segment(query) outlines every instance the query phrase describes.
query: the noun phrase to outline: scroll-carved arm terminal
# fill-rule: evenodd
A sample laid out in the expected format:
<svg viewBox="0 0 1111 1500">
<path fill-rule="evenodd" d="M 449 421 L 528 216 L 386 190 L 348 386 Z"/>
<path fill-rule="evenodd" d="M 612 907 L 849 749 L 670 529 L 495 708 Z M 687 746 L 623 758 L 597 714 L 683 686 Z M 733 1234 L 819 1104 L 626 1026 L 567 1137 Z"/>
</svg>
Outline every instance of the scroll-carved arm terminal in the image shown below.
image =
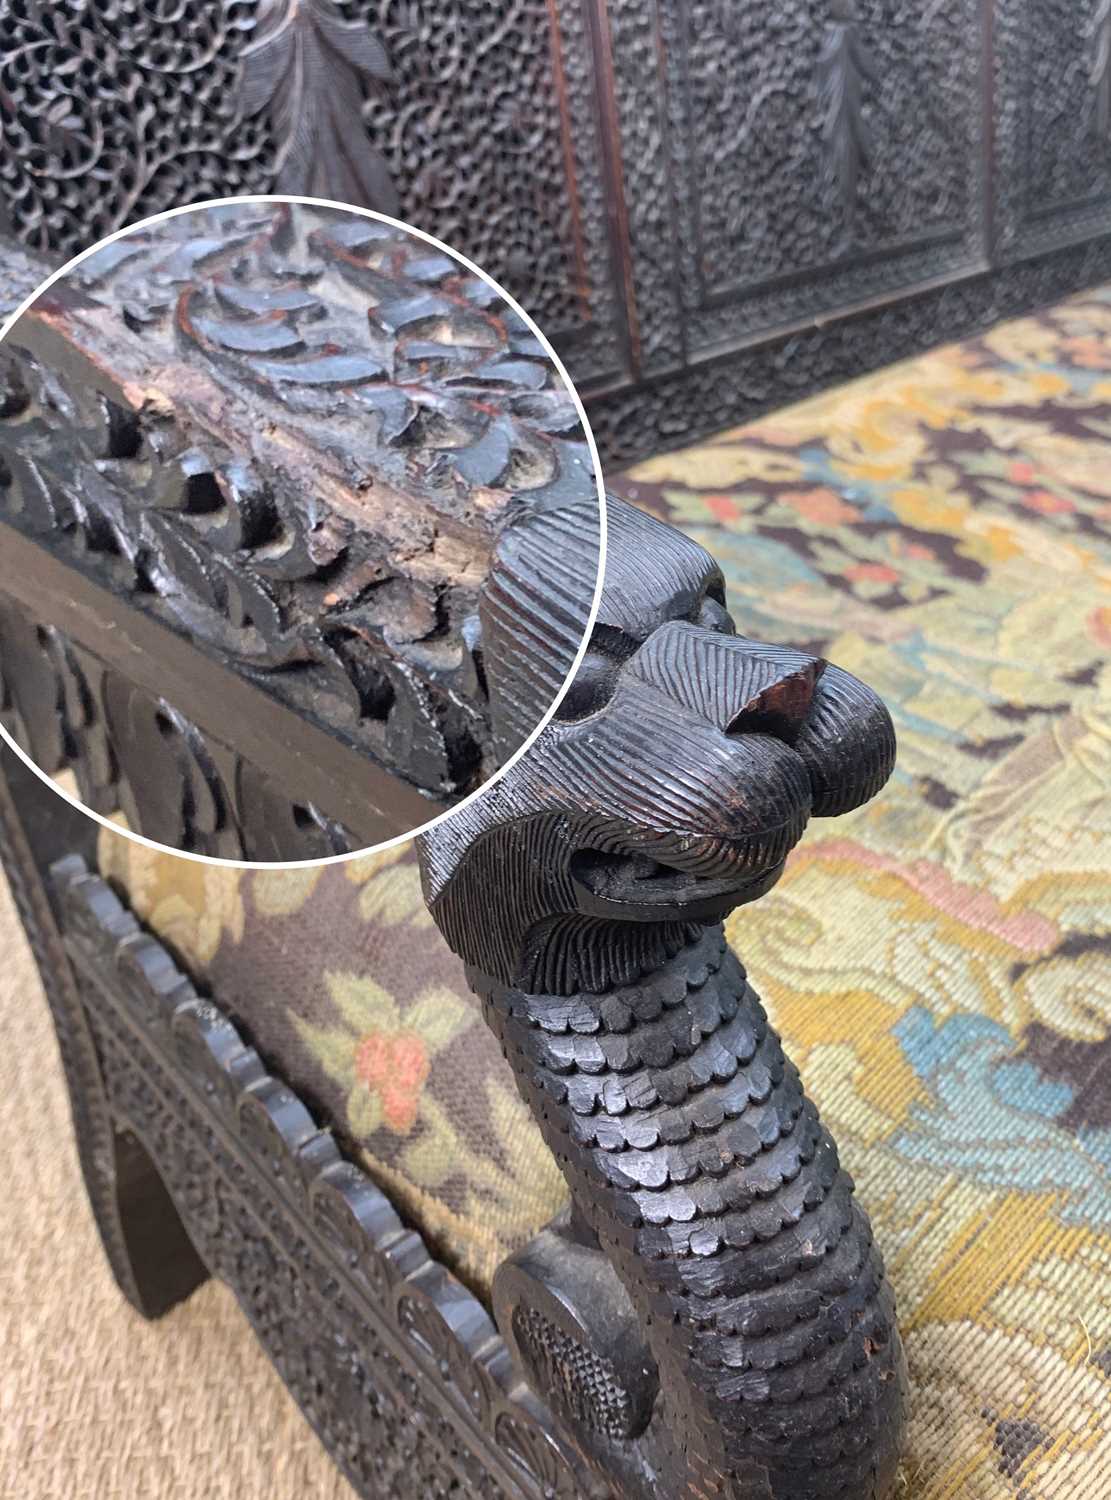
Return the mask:
<svg viewBox="0 0 1111 1500">
<path fill-rule="evenodd" d="M 883 703 L 856 679 L 819 659 L 735 635 L 719 570 L 704 549 L 648 516 L 612 500 L 606 590 L 588 654 L 553 723 L 499 784 L 421 839 L 426 900 L 447 941 L 459 952 L 545 1138 L 566 1176 L 573 1200 L 567 1265 L 592 1253 L 616 1279 L 606 1298 L 618 1330 L 600 1352 L 605 1370 L 636 1369 L 643 1418 L 628 1420 L 612 1453 L 627 1491 L 772 1500 L 879 1500 L 892 1492 L 906 1383 L 891 1291 L 852 1183 L 723 932 L 723 917 L 771 888 L 810 816 L 832 816 L 862 803 L 882 786 L 894 764 L 894 733 Z M 489 682 L 518 702 L 540 646 L 506 619 L 501 633 L 487 632 Z M 528 565 L 507 547 L 492 571 L 490 589 L 521 597 Z M 548 575 L 578 563 L 549 556 Z"/>
</svg>

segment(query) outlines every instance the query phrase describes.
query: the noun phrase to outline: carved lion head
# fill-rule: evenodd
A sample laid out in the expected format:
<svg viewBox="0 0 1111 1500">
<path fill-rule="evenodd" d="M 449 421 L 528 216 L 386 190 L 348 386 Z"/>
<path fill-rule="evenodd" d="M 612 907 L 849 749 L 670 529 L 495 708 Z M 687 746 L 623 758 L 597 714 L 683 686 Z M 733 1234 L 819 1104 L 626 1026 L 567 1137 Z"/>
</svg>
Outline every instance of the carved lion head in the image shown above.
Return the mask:
<svg viewBox="0 0 1111 1500">
<path fill-rule="evenodd" d="M 892 720 L 879 698 L 855 678 L 818 657 L 738 636 L 725 604 L 723 577 L 709 553 L 682 534 L 623 502 L 610 499 L 606 584 L 585 660 L 550 724 L 521 759 L 483 795 L 421 839 L 426 897 L 447 940 L 477 972 L 499 983 L 558 993 L 625 983 L 656 966 L 699 928 L 770 889 L 811 816 L 831 816 L 857 806 L 879 790 L 895 763 Z M 562 550 L 548 545 L 543 516 L 507 530 L 500 542 L 482 603 L 485 661 L 494 714 L 539 716 L 552 696 L 545 634 L 559 629 L 561 598 L 575 595 L 595 541 L 585 509 L 578 545 L 562 517 Z"/>
</svg>

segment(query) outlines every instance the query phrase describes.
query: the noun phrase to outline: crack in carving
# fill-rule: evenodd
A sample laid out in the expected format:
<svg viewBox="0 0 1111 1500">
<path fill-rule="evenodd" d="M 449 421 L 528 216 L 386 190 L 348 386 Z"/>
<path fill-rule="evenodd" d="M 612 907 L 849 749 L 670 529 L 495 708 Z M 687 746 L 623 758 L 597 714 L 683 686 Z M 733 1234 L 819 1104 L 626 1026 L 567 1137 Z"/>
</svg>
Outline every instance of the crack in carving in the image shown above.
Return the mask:
<svg viewBox="0 0 1111 1500">
<path fill-rule="evenodd" d="M 558 512 L 597 508 L 593 467 L 575 405 L 532 329 L 484 281 L 435 247 L 373 219 L 270 205 L 241 205 L 184 215 L 105 247 L 25 314 L 0 353 L 0 508 L 9 523 L 53 546 L 91 578 L 197 639 L 296 709 L 333 728 L 407 781 L 436 798 L 454 799 L 477 786 L 535 725 L 517 717 L 517 741 L 494 747 L 476 612 L 490 549 L 500 532 Z M 558 641 L 565 675 L 581 638 L 593 589 L 583 590 L 578 638 Z M 157 399 L 148 390 L 154 359 L 160 369 Z"/>
</svg>

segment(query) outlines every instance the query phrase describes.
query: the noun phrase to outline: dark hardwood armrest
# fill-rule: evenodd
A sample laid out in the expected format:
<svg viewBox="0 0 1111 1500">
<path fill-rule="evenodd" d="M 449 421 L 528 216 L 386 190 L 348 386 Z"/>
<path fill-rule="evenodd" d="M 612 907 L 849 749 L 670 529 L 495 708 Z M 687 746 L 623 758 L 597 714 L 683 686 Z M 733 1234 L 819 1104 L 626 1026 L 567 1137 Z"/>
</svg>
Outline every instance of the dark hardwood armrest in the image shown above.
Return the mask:
<svg viewBox="0 0 1111 1500">
<path fill-rule="evenodd" d="M 577 407 L 531 328 L 480 278 L 427 242 L 364 215 L 270 203 L 195 210 L 128 235 L 99 251 L 37 297 L 0 346 L 0 626 L 5 722 L 47 772 L 73 767 L 85 802 L 102 811 L 121 805 L 133 826 L 170 846 L 232 857 L 291 858 L 339 852 L 408 831 L 475 789 L 524 741 L 562 683 L 582 639 L 594 588 L 586 569 L 575 597 L 537 600 L 549 639 L 547 698 L 532 717 L 490 683 L 483 637 L 483 588 L 495 549 L 549 548 L 562 525 L 598 532 L 596 479 Z M 34 261 L 13 246 L 1 277 L 7 302 L 36 284 Z"/>
<path fill-rule="evenodd" d="M 599 1467 L 622 1476 L 623 1493 L 768 1500 L 879 1499 L 892 1493 L 905 1394 L 903 1355 L 881 1257 L 837 1151 L 723 934 L 723 917 L 772 887 L 809 817 L 839 814 L 875 794 L 893 768 L 895 747 L 891 718 L 871 690 L 827 662 L 734 635 L 720 571 L 703 548 L 622 502 L 610 501 L 606 585 L 588 656 L 553 722 L 497 786 L 420 839 L 426 898 L 439 928 L 458 953 L 571 1192 L 572 1211 L 500 1271 L 494 1293 L 503 1333 L 547 1398 L 560 1405 Z"/>
</svg>

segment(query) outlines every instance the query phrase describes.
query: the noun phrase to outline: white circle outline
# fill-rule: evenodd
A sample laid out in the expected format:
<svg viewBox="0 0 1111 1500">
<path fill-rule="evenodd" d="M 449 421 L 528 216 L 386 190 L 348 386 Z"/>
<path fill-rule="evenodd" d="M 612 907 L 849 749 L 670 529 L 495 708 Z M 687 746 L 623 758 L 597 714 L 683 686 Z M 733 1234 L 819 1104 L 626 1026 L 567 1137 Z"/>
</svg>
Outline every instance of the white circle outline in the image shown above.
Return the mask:
<svg viewBox="0 0 1111 1500">
<path fill-rule="evenodd" d="M 405 833 L 355 851 L 312 859 L 289 861 L 256 861 L 231 859 L 171 848 L 125 827 L 95 811 L 59 785 L 16 744 L 7 730 L 0 724 L 0 736 L 16 755 L 56 794 L 112 832 L 169 856 L 221 867 L 270 871 L 321 867 L 370 856 L 415 839 L 457 813 L 495 786 L 528 750 L 550 722 L 568 690 L 588 648 L 600 604 L 604 582 L 608 537 L 604 479 L 596 444 L 583 402 L 558 354 L 530 314 L 486 272 L 462 254 L 430 234 L 385 213 L 336 201 L 293 194 L 248 194 L 200 201 L 159 212 L 114 231 L 63 264 L 27 295 L 0 327 L 0 344 L 29 307 L 58 280 L 72 272 L 83 260 L 116 240 L 172 217 L 231 204 L 298 204 L 343 211 L 383 222 L 426 241 L 482 279 L 521 317 L 540 342 L 568 390 L 583 427 L 594 468 L 599 504 L 600 540 L 597 577 L 586 629 L 569 671 L 553 701 L 523 744 L 478 788 L 450 808 Z"/>
</svg>

